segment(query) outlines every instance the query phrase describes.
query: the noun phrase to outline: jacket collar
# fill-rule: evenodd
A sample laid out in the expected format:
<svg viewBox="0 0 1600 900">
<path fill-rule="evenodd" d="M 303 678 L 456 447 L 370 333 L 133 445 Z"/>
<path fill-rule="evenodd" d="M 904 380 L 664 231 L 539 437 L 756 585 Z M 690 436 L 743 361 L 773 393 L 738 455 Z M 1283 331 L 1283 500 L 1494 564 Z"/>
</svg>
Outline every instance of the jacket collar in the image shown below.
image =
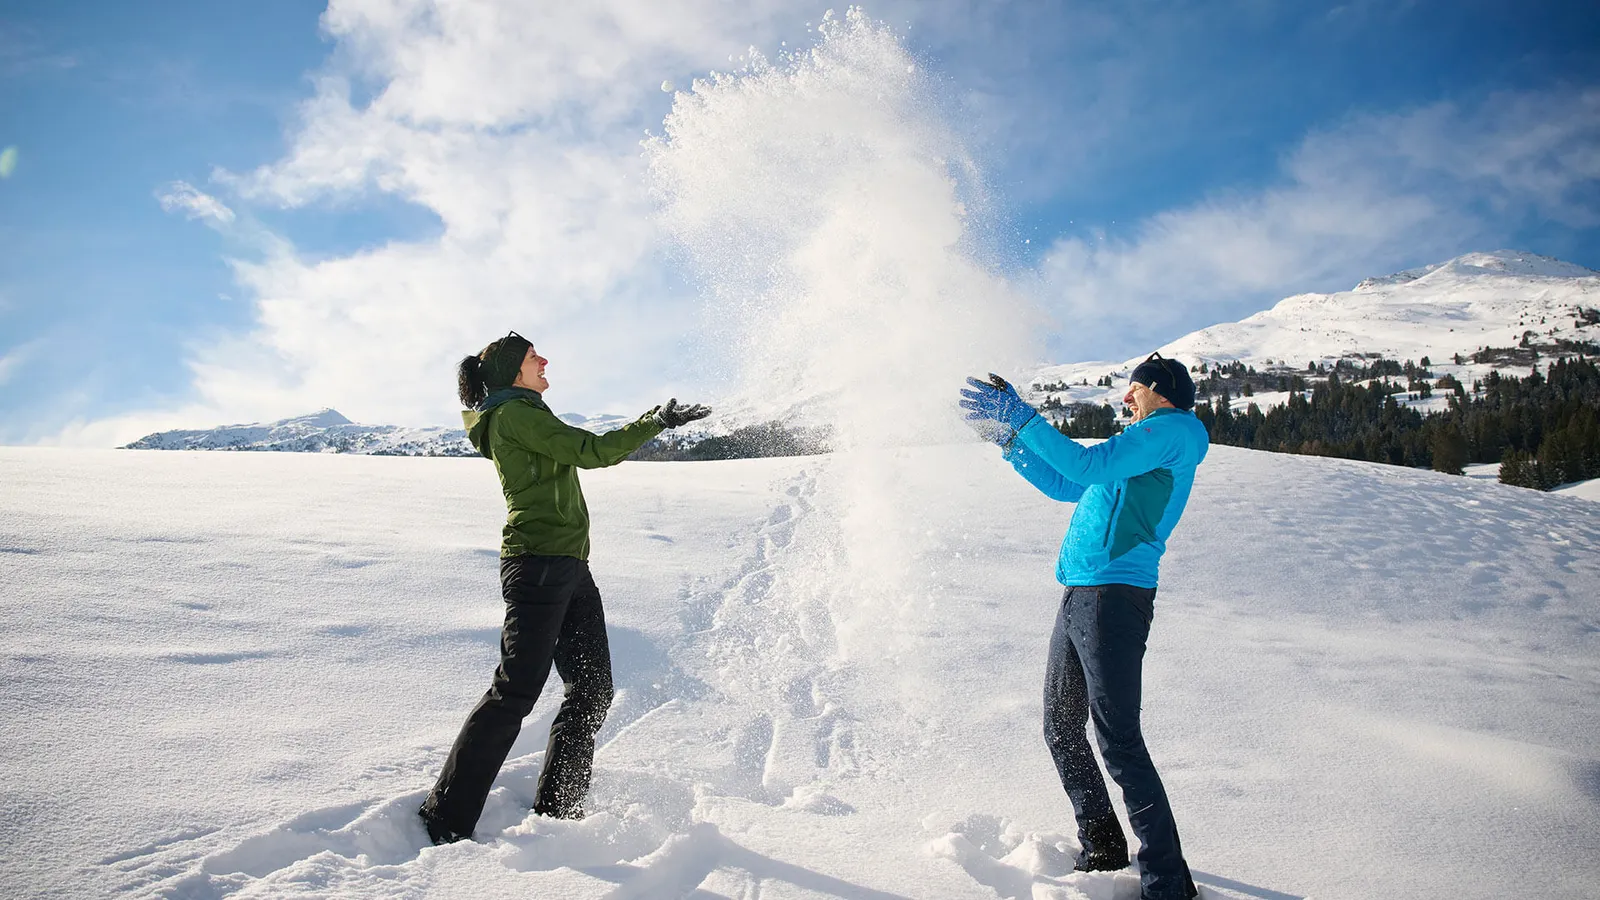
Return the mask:
<svg viewBox="0 0 1600 900">
<path fill-rule="evenodd" d="M 488 394 L 475 408 L 477 412 L 484 413 L 511 400 L 522 399 L 531 400 L 537 407 L 548 409 L 542 400 L 541 394 L 530 389 L 518 387 L 508 387 L 498 389 Z"/>
</svg>

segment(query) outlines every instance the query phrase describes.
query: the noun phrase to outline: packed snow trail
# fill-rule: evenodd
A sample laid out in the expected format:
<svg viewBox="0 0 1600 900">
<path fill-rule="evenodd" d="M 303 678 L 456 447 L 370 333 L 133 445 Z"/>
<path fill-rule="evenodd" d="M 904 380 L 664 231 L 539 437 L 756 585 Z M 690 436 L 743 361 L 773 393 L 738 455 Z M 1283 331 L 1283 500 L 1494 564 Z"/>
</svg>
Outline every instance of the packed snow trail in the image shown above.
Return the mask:
<svg viewBox="0 0 1600 900">
<path fill-rule="evenodd" d="M 897 595 L 879 581 L 831 581 L 855 569 L 818 514 L 863 465 L 841 457 L 621 466 L 585 480 L 596 521 L 595 572 L 606 597 L 619 695 L 602 736 L 590 818 L 570 824 L 527 815 L 557 690 L 539 704 L 500 779 L 474 843 L 429 848 L 411 815 L 493 667 L 501 608 L 495 577 L 499 496 L 482 462 L 301 455 L 0 450 L 8 488 L 0 508 L 0 591 L 10 639 L 0 662 L 8 814 L 0 823 L 0 892 L 10 896 L 648 896 L 646 889 L 709 897 L 1124 898 L 1133 875 L 1069 875 L 1072 817 L 1039 734 L 1039 678 L 1059 592 L 1049 573 L 1070 508 L 1040 499 L 983 445 L 882 452 L 880 495 L 894 512 L 881 538 L 910 552 L 915 590 Z M 1428 472 L 1215 447 L 1165 565 L 1147 668 L 1146 731 L 1169 787 L 1196 877 L 1210 897 L 1588 897 L 1600 871 L 1600 740 L 1592 710 L 1600 685 L 1600 518 L 1593 503 Z"/>
</svg>

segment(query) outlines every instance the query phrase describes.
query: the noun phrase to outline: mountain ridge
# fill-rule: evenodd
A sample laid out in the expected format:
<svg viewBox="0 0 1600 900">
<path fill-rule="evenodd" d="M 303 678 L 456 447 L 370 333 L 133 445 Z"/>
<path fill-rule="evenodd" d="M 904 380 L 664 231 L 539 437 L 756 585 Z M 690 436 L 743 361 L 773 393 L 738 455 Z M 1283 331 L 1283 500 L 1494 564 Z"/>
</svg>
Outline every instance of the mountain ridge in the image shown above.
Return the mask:
<svg viewBox="0 0 1600 900">
<path fill-rule="evenodd" d="M 1525 374 L 1544 362 L 1600 342 L 1600 272 L 1553 258 L 1519 251 L 1500 250 L 1465 254 L 1444 262 L 1365 279 L 1348 291 L 1295 294 L 1238 321 L 1204 327 L 1153 349 L 1163 356 L 1177 359 L 1195 369 L 1237 363 L 1265 372 L 1304 373 L 1312 363 L 1328 366 L 1339 360 L 1429 360 L 1436 375 L 1448 374 L 1467 384 L 1495 369 Z M 1121 361 L 1094 361 L 1042 366 L 1027 382 L 1031 400 L 1052 405 L 1120 403 L 1127 377 L 1144 356 Z M 1490 348 L 1521 348 L 1523 352 L 1477 361 Z M 1268 395 L 1255 400 L 1264 407 L 1285 398 Z M 1111 375 L 1111 386 L 1094 385 L 1095 380 Z"/>
<path fill-rule="evenodd" d="M 1196 368 L 1238 363 L 1264 372 L 1303 373 L 1309 365 L 1383 357 L 1397 361 L 1428 359 L 1436 375 L 1448 374 L 1467 384 L 1493 370 L 1529 371 L 1542 361 L 1582 351 L 1600 341 L 1600 272 L 1562 260 L 1523 251 L 1470 252 L 1446 261 L 1364 279 L 1348 291 L 1295 294 L 1241 320 L 1204 327 L 1160 346 L 1156 351 Z M 418 456 L 476 456 L 460 428 L 355 424 L 330 407 L 317 412 L 276 421 L 154 433 L 126 445 L 125 449 L 323 452 Z M 1122 361 L 1090 361 L 1042 366 L 1017 385 L 1028 399 L 1058 419 L 1080 403 L 1120 405 L 1127 377 L 1144 356 Z M 566 423 L 601 433 L 632 421 L 626 416 L 560 414 Z M 1287 392 L 1234 398 L 1241 410 L 1252 401 L 1264 407 L 1285 401 Z M 1444 403 L 1443 398 L 1407 397 L 1407 402 L 1427 410 Z M 1509 348 L 1515 351 L 1479 360 L 1487 348 Z M 1111 384 L 1096 384 L 1108 375 Z"/>
</svg>

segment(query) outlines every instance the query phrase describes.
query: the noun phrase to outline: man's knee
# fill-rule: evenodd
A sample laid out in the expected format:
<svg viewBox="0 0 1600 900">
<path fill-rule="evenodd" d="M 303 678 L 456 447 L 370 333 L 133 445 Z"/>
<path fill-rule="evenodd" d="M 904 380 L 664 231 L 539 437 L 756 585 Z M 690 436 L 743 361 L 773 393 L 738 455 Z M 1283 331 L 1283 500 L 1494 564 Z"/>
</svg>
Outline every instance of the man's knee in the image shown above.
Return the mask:
<svg viewBox="0 0 1600 900">
<path fill-rule="evenodd" d="M 1097 729 L 1097 740 L 1108 771 L 1115 777 L 1123 772 L 1135 772 L 1153 768 L 1146 744 L 1136 723 L 1132 728 L 1108 733 Z"/>
<path fill-rule="evenodd" d="M 1101 698 L 1096 698 L 1091 704 L 1097 739 L 1108 765 L 1115 759 L 1127 759 L 1147 754 L 1135 705 L 1131 713 Z"/>
</svg>

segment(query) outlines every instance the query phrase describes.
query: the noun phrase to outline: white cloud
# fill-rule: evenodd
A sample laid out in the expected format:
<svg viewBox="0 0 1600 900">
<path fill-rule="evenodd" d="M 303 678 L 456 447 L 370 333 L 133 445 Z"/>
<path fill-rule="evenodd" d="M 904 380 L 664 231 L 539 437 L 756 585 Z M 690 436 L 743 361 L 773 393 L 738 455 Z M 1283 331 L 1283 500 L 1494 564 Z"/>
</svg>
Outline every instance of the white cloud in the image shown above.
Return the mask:
<svg viewBox="0 0 1600 900">
<path fill-rule="evenodd" d="M 203 405 L 184 405 L 165 410 L 134 412 L 106 418 L 76 417 L 47 433 L 25 434 L 22 440 L 45 446 L 78 447 L 120 447 L 154 432 L 191 427 L 203 422 L 207 427 L 225 423 L 231 424 L 236 420 L 216 418 L 217 410 Z M 87 397 L 77 398 L 87 401 Z"/>
<path fill-rule="evenodd" d="M 1040 266 L 1040 289 L 1059 316 L 1067 355 L 1078 358 L 1121 358 L 1203 326 L 1255 310 L 1274 298 L 1309 289 L 1349 287 L 1362 277 L 1441 260 L 1462 251 L 1501 244 L 1516 226 L 1533 217 L 1582 226 L 1596 222 L 1595 186 L 1600 178 L 1600 91 L 1500 94 L 1471 109 L 1442 104 L 1403 114 L 1357 117 L 1332 130 L 1310 135 L 1283 162 L 1280 182 L 1261 190 L 1218 195 L 1191 206 L 1162 212 L 1136 225 L 1130 237 L 1074 237 L 1058 240 Z"/>
<path fill-rule="evenodd" d="M 293 207 L 354 200 L 371 191 L 394 195 L 437 213 L 443 228 L 436 238 L 390 244 L 335 258 L 307 258 L 280 242 L 257 258 L 233 261 L 238 279 L 255 302 L 255 325 L 248 333 L 196 346 L 191 358 L 197 401 L 220 418 L 266 418 L 331 405 L 358 420 L 437 423 L 455 419 L 454 364 L 511 328 L 529 336 L 551 360 L 552 404 L 587 412 L 640 410 L 678 390 L 691 374 L 672 354 L 693 323 L 693 305 L 671 287 L 644 179 L 639 142 L 671 102 L 658 88 L 664 77 L 687 82 L 770 35 L 781 15 L 772 5 L 684 0 L 555 4 L 532 0 L 492 4 L 334 0 L 322 21 L 337 47 L 303 107 L 284 158 L 251 172 L 214 174 L 247 202 Z M 199 197 L 171 190 L 173 207 L 196 211 Z"/>
<path fill-rule="evenodd" d="M 228 225 L 235 220 L 235 213 L 226 205 L 214 197 L 203 192 L 185 181 L 174 181 L 157 193 L 157 199 L 166 212 L 181 212 L 191 220 L 198 219 L 214 226 Z"/>
<path fill-rule="evenodd" d="M 56 52 L 49 47 L 41 34 L 35 29 L 9 22 L 0 22 L 0 72 L 9 77 L 19 77 L 65 71 L 79 66 L 79 60 L 75 55 Z"/>
<path fill-rule="evenodd" d="M 42 341 L 31 341 L 10 349 L 0 356 L 0 387 L 8 384 L 15 376 L 20 368 L 28 362 L 42 345 Z M 0 310 L 4 310 L 4 306 L 0 305 Z"/>
<path fill-rule="evenodd" d="M 647 128 L 658 129 L 671 100 L 658 87 L 734 67 L 747 46 L 804 45 L 807 14 L 816 22 L 825 3 L 795 14 L 783 0 L 706 0 L 456 3 L 443 0 L 332 0 L 322 23 L 335 48 L 300 109 L 283 157 L 251 171 L 212 173 L 239 211 L 181 181 L 159 194 L 164 207 L 227 230 L 254 255 L 231 261 L 254 321 L 243 333 L 196 339 L 188 353 L 195 387 L 181 410 L 121 420 L 195 426 L 275 418 L 332 405 L 359 422 L 440 423 L 455 419 L 454 363 L 510 328 L 528 335 L 551 360 L 552 402 L 559 409 L 593 413 L 641 410 L 671 394 L 697 400 L 702 361 L 680 351 L 696 330 L 697 303 L 676 278 L 649 196 L 639 143 Z M 1131 329 L 1108 310 L 1139 316 L 1138 332 L 1206 324 L 1219 312 L 1247 311 L 1271 296 L 1334 278 L 1352 281 L 1370 269 L 1430 261 L 1494 231 L 1491 209 L 1581 220 L 1592 212 L 1572 176 L 1593 164 L 1593 95 L 1517 95 L 1467 113 L 1444 106 L 1403 116 L 1367 118 L 1310 138 L 1285 163 L 1279 185 L 1153 216 L 1125 240 L 1060 240 L 1040 268 L 1041 289 L 1056 300 L 1072 350 L 1103 355 Z M 438 215 L 439 234 L 333 256 L 300 251 L 252 224 L 251 208 L 359 204 L 372 193 L 399 198 Z M 997 87 L 981 80 L 962 88 L 1008 141 L 1055 148 L 1054 131 L 1008 110 L 1043 108 L 1054 87 L 1007 107 Z M 911 17 L 951 44 L 982 15 L 964 0 L 918 5 L 891 0 L 892 23 Z M 1111 24 L 1087 17 L 1083 41 L 1093 45 Z M 1121 63 L 1110 59 L 1098 71 L 1114 87 Z M 1123 106 L 1111 92 L 1105 119 Z"/>
</svg>

